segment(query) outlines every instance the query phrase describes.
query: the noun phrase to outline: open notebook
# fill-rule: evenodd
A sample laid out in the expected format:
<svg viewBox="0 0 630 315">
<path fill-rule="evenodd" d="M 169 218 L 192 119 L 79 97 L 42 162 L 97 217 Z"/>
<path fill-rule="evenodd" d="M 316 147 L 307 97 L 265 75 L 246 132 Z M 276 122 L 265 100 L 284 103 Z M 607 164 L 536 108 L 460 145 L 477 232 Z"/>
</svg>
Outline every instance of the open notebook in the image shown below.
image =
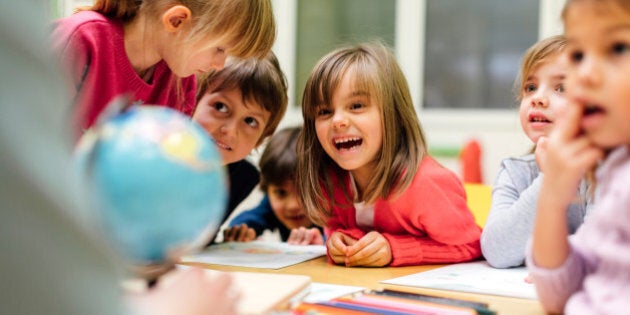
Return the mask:
<svg viewBox="0 0 630 315">
<path fill-rule="evenodd" d="M 291 245 L 284 242 L 275 242 L 254 241 L 250 242 L 231 242 L 215 244 L 198 253 L 184 256 L 181 258 L 181 262 L 225 265 L 254 268 L 273 269 L 278 269 L 293 265 L 325 255 L 326 255 L 326 247 L 323 245 Z"/>
<path fill-rule="evenodd" d="M 537 298 L 535 288 L 532 283 L 528 283 L 525 279 L 528 275 L 528 270 L 524 267 L 504 269 L 497 269 L 492 267 L 485 261 L 453 264 L 427 271 L 382 281 L 380 282 L 386 284 L 456 291 L 505 296 L 535 300 Z"/>
</svg>

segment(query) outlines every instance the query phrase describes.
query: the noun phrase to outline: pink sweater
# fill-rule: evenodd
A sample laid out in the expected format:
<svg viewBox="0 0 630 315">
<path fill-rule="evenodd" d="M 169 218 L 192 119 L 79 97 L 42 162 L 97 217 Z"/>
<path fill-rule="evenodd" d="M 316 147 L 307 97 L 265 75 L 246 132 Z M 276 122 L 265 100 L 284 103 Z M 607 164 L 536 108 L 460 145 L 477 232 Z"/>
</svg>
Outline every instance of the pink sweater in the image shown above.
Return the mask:
<svg viewBox="0 0 630 315">
<path fill-rule="evenodd" d="M 628 187 L 630 180 L 630 156 L 628 148 L 624 146 L 613 151 L 597 171 L 597 188 L 595 210 L 570 239 L 571 251 L 563 265 L 555 269 L 545 269 L 536 265 L 532 258 L 531 242 L 528 247 L 527 265 L 533 277 L 539 299 L 545 310 L 556 313 L 575 314 L 627 314 L 630 310 L 630 191 Z"/>
<path fill-rule="evenodd" d="M 78 133 L 90 127 L 107 104 L 118 95 L 128 93 L 135 104 L 152 104 L 170 107 L 192 116 L 195 104 L 196 80 L 194 76 L 181 79 L 181 90 L 178 91 L 177 78 L 163 60 L 156 64 L 151 82 L 147 83 L 135 72 L 125 52 L 123 23 L 119 21 L 109 19 L 94 11 L 83 11 L 68 17 L 57 20 L 53 34 L 53 47 L 59 55 L 62 66 L 68 71 L 69 79 L 72 84 L 70 94 L 75 100 L 73 112 Z"/>
<path fill-rule="evenodd" d="M 393 259 L 390 266 L 450 263 L 469 261 L 481 257 L 480 240 L 481 228 L 476 225 L 474 218 L 466 203 L 466 195 L 460 180 L 451 172 L 429 157 L 425 157 L 419 170 L 409 187 L 398 198 L 378 199 L 374 205 L 374 230 L 384 235 L 391 247 Z M 368 233 L 357 225 L 355 206 L 344 201 L 344 194 L 337 184 L 334 192 L 336 205 L 328 222 L 327 236 L 336 231 L 358 239 Z M 346 176 L 343 180 L 346 190 L 350 191 L 350 177 Z"/>
</svg>

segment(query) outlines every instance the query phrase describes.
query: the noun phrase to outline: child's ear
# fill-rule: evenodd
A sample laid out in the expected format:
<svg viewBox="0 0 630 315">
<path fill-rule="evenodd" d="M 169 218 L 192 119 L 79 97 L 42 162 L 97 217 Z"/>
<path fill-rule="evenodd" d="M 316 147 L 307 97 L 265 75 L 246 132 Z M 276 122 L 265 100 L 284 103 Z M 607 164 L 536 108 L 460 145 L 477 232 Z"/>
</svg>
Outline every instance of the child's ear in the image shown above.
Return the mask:
<svg viewBox="0 0 630 315">
<path fill-rule="evenodd" d="M 162 22 L 164 27 L 167 32 L 176 32 L 183 29 L 183 26 L 187 23 L 191 21 L 191 12 L 189 8 L 185 6 L 181 5 L 175 5 L 166 10 L 162 15 Z"/>
</svg>

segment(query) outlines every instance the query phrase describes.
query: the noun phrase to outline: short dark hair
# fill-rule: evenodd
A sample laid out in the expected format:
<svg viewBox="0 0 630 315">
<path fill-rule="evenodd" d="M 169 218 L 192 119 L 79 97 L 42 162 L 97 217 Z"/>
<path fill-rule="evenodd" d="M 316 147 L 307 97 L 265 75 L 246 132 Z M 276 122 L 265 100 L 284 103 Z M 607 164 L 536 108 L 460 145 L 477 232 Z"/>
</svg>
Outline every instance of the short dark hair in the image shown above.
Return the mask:
<svg viewBox="0 0 630 315">
<path fill-rule="evenodd" d="M 295 179 L 297 164 L 297 151 L 296 147 L 297 139 L 302 127 L 289 127 L 281 130 L 273 135 L 265 148 L 259 162 L 261 174 L 260 189 L 266 192 L 269 184 L 280 186 L 286 181 Z"/>
<path fill-rule="evenodd" d="M 250 58 L 248 59 L 230 59 L 222 70 L 209 73 L 207 76 L 199 78 L 196 99 L 197 104 L 206 93 L 211 93 L 238 88 L 240 91 L 244 100 L 253 100 L 260 104 L 264 109 L 270 113 L 270 117 L 257 144 L 260 145 L 265 139 L 273 134 L 285 114 L 288 104 L 287 85 L 286 78 L 280 67 L 278 60 L 273 52 L 269 52 L 265 58 L 261 59 Z"/>
</svg>

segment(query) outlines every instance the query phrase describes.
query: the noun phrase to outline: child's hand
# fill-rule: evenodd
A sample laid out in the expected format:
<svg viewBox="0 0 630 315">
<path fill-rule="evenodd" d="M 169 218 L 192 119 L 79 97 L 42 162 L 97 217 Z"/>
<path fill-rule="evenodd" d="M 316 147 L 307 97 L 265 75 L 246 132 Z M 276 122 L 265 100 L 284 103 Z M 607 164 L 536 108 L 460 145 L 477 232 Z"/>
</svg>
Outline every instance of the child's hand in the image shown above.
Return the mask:
<svg viewBox="0 0 630 315">
<path fill-rule="evenodd" d="M 232 241 L 239 242 L 247 242 L 252 241 L 256 239 L 256 233 L 254 229 L 250 228 L 244 223 L 237 226 L 230 227 L 225 229 L 223 233 L 224 238 L 224 242 L 228 242 Z"/>
<path fill-rule="evenodd" d="M 592 168 L 603 155 L 603 150 L 593 145 L 588 138 L 580 134 L 580 129 L 579 125 L 582 114 L 578 106 L 569 106 L 564 113 L 558 120 L 556 128 L 550 133 L 548 138 L 541 137 L 537 143 L 536 158 L 540 168 L 545 177 L 546 187 L 554 189 L 553 193 L 559 202 L 569 204 L 574 197 L 579 183 L 587 171 Z"/>
<path fill-rule="evenodd" d="M 346 248 L 356 243 L 357 240 L 346 235 L 340 232 L 333 232 L 329 238 L 326 243 L 328 253 L 333 261 L 337 264 L 345 264 L 346 258 Z"/>
<path fill-rule="evenodd" d="M 392 259 L 391 249 L 389 243 L 382 234 L 375 231 L 371 231 L 364 236 L 356 243 L 346 248 L 346 256 L 345 265 L 349 267 L 354 266 L 376 267 L 380 267 L 388 265 Z"/>
<path fill-rule="evenodd" d="M 301 227 L 296 229 L 292 229 L 289 237 L 287 241 L 288 244 L 299 245 L 323 245 L 323 236 L 318 228 L 312 228 L 308 229 L 304 227 Z"/>
<path fill-rule="evenodd" d="M 210 278 L 206 276 L 202 269 L 198 268 L 173 271 L 158 282 L 158 286 L 147 292 L 133 294 L 129 296 L 130 305 L 141 312 L 137 313 L 162 315 L 179 314 L 197 315 L 206 314 L 236 314 L 236 306 L 241 294 L 233 288 L 232 281 L 229 275 L 223 274 Z"/>
</svg>

